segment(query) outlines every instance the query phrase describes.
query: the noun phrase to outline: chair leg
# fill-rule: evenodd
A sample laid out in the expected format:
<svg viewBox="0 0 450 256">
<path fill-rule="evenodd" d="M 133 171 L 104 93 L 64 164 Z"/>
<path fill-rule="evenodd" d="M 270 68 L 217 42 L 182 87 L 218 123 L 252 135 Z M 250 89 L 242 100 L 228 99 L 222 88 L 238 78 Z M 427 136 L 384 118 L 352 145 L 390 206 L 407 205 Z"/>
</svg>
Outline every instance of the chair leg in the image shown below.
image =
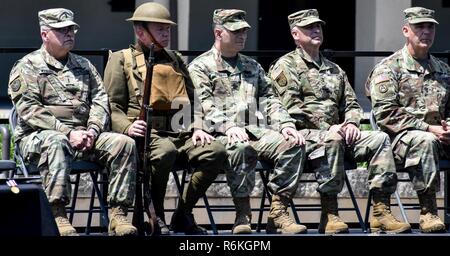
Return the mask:
<svg viewBox="0 0 450 256">
<path fill-rule="evenodd" d="M 407 217 L 405 210 L 400 198 L 398 191 L 395 191 L 394 195 L 395 197 L 399 208 L 404 222 L 407 223 L 409 223 Z"/>
<path fill-rule="evenodd" d="M 72 200 L 71 205 L 69 208 L 70 213 L 69 218 L 69 220 L 72 224 L 73 222 L 74 216 L 76 204 L 78 192 L 80 179 L 80 174 L 76 174 L 75 186 L 72 195 Z"/>
<path fill-rule="evenodd" d="M 266 194 L 264 190 L 261 197 L 260 206 L 260 207 L 258 211 L 258 219 L 256 228 L 256 232 L 260 233 L 259 232 L 261 231 L 262 219 L 264 211 L 265 206 Z M 262 175 L 264 174 L 261 174 L 262 170 L 260 170 L 260 174 Z"/>
<path fill-rule="evenodd" d="M 361 228 L 363 232 L 367 232 L 366 231 L 365 223 L 363 219 L 358 205 L 349 180 L 347 175 L 345 172 L 344 176 L 346 185 L 350 195 L 351 200 L 353 204 L 355 212 L 356 212 L 359 223 Z"/>
<path fill-rule="evenodd" d="M 205 210 L 207 211 L 208 217 L 211 225 L 212 231 L 213 229 L 213 234 L 217 235 L 218 234 L 218 230 L 214 219 L 210 205 L 208 199 L 206 195 L 204 195 L 203 198 L 205 206 Z"/>
<path fill-rule="evenodd" d="M 95 190 L 94 188 L 95 184 L 94 183 L 91 191 L 91 195 L 89 205 L 88 215 L 86 228 L 85 230 L 85 234 L 88 235 L 90 234 L 91 225 L 92 221 L 92 217 L 94 209 Z M 90 172 L 93 183 L 95 182 L 94 179 L 94 174 L 91 173 L 93 172 Z"/>
<path fill-rule="evenodd" d="M 369 220 L 370 212 L 372 204 L 372 191 L 369 190 L 368 198 L 367 203 L 365 217 L 364 224 L 365 222 L 365 228 L 366 232 L 369 231 Z"/>
<path fill-rule="evenodd" d="M 302 223 L 300 221 L 299 215 L 298 215 L 296 207 L 292 199 L 290 199 L 290 204 L 289 202 L 292 212 L 293 212 L 293 216 L 297 224 L 298 224 Z"/>
</svg>

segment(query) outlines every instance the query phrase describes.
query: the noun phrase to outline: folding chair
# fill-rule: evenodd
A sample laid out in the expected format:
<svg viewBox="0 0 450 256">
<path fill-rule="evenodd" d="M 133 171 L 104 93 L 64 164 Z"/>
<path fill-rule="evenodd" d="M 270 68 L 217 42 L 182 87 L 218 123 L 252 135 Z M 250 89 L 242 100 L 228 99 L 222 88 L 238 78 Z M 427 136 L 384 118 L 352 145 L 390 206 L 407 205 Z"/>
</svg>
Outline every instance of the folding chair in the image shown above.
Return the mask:
<svg viewBox="0 0 450 256">
<path fill-rule="evenodd" d="M 88 213 L 87 223 L 85 230 L 85 234 L 90 234 L 92 226 L 92 217 L 94 213 L 100 213 L 100 226 L 106 227 L 106 231 L 109 222 L 108 213 L 108 209 L 106 201 L 105 193 L 102 192 L 100 185 L 107 184 L 107 180 L 103 181 L 98 178 L 102 175 L 104 168 L 92 162 L 80 160 L 72 161 L 72 166 L 71 175 L 76 175 L 74 182 L 70 182 L 75 186 L 72 195 L 71 204 L 66 208 L 69 215 L 69 219 L 72 223 L 75 213 Z M 76 204 L 78 193 L 80 177 L 84 173 L 89 173 L 93 183 L 90 199 L 88 210 L 76 209 Z M 33 176 L 39 179 L 40 173 L 36 165 L 26 164 L 20 152 L 20 149 L 17 143 L 15 143 L 14 154 L 14 161 L 17 162 L 19 166 L 17 174 L 21 174 L 25 177 L 31 177 Z M 17 124 L 18 115 L 14 106 L 10 112 L 9 121 L 12 130 L 14 130 Z M 94 206 L 95 195 L 98 199 L 99 206 Z"/>
</svg>

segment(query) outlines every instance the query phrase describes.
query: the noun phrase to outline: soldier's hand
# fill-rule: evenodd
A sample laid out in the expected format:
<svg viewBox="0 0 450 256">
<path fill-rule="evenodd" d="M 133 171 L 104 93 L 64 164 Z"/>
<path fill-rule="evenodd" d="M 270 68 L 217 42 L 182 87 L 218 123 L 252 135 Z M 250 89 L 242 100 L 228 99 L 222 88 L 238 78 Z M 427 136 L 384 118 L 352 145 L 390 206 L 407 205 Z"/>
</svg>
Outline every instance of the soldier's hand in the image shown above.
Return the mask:
<svg viewBox="0 0 450 256">
<path fill-rule="evenodd" d="M 133 122 L 129 128 L 127 134 L 131 137 L 144 137 L 145 135 L 147 125 L 145 121 L 141 120 L 137 120 Z"/>
<path fill-rule="evenodd" d="M 69 141 L 72 147 L 77 150 L 82 150 L 85 148 L 88 138 L 87 132 L 83 130 L 72 130 L 69 135 Z"/>
<path fill-rule="evenodd" d="M 200 145 L 202 146 L 206 145 L 205 144 L 206 141 L 208 144 L 212 143 L 210 142 L 215 140 L 215 138 L 214 137 L 207 133 L 202 130 L 198 129 L 199 130 L 195 130 L 192 136 L 192 141 L 194 146 L 198 145 L 197 144 L 197 141 L 200 140 Z"/>
<path fill-rule="evenodd" d="M 228 138 L 228 142 L 229 144 L 233 144 L 237 142 L 245 142 L 249 140 L 248 134 L 246 133 L 245 129 L 235 126 L 236 127 L 229 128 L 226 132 L 226 134 Z"/>
<path fill-rule="evenodd" d="M 344 136 L 347 145 L 352 145 L 360 138 L 361 134 L 361 132 L 359 128 L 355 125 L 351 123 L 347 123 L 344 127 L 345 137 Z"/>
<path fill-rule="evenodd" d="M 345 134 L 344 130 L 342 126 L 342 124 L 337 124 L 339 125 L 335 125 L 329 126 L 331 127 L 327 130 L 330 132 L 339 134 L 344 140 L 345 138 Z"/>
<path fill-rule="evenodd" d="M 81 150 L 83 151 L 86 150 L 89 150 L 94 146 L 95 142 L 95 135 L 93 131 L 91 130 L 90 130 L 86 132 L 87 138 L 85 146 L 85 148 Z"/>
<path fill-rule="evenodd" d="M 449 145 L 450 145 L 450 130 L 445 130 L 442 124 L 440 125 L 429 125 L 428 130 L 430 132 L 434 134 L 442 144 Z"/>
<path fill-rule="evenodd" d="M 305 140 L 302 134 L 295 129 L 291 127 L 286 127 L 282 129 L 281 133 L 286 140 L 290 139 L 288 138 L 290 137 L 294 138 L 294 143 L 301 146 L 305 144 Z"/>
</svg>

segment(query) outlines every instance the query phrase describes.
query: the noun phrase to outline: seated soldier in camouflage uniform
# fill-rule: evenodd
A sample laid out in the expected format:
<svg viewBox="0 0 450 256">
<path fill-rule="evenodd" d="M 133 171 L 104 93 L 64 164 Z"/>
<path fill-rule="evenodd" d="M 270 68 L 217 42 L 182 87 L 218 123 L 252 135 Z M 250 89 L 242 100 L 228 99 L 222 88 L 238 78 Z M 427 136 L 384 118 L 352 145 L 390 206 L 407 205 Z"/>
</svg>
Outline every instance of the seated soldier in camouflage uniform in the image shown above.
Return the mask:
<svg viewBox="0 0 450 256">
<path fill-rule="evenodd" d="M 273 194 L 267 227 L 267 233 L 289 233 L 293 234 L 306 232 L 306 227 L 295 223 L 288 215 L 287 208 L 290 200 L 295 193 L 302 170 L 304 158 L 303 148 L 304 140 L 301 134 L 296 131 L 293 121 L 277 99 L 273 96 L 269 80 L 261 66 L 255 60 L 238 53 L 244 48 L 248 30 L 251 26 L 243 19 L 246 13 L 241 10 L 229 10 L 219 9 L 214 11 L 213 17 L 215 42 L 211 50 L 198 57 L 190 63 L 189 70 L 204 110 L 206 120 L 210 125 L 210 129 L 227 148 L 232 169 L 227 170 L 227 179 L 236 209 L 236 217 L 232 232 L 236 234 L 251 233 L 251 212 L 249 196 L 255 185 L 255 169 L 258 158 L 275 164 L 274 175 L 268 183 L 269 188 Z M 258 126 L 256 116 L 258 110 L 267 111 L 270 118 L 279 121 L 278 131 Z M 259 108 L 259 104 L 266 107 Z"/>
<path fill-rule="evenodd" d="M 275 90 L 292 117 L 296 120 L 297 129 L 307 129 L 306 150 L 311 167 L 315 169 L 319 185 L 317 189 L 321 197 L 322 212 L 319 228 L 319 233 L 335 233 L 348 232 L 348 226 L 339 218 L 338 211 L 337 194 L 342 190 L 344 182 L 344 153 L 359 162 L 368 161 L 369 180 L 370 188 L 373 195 L 374 206 L 373 217 L 370 224 L 372 231 L 382 230 L 388 232 L 397 233 L 410 231 L 410 225 L 396 220 L 390 210 L 390 196 L 396 190 L 397 179 L 394 161 L 388 136 L 384 132 L 372 131 L 360 131 L 359 127 L 362 111 L 357 101 L 356 96 L 348 81 L 346 74 L 338 65 L 326 59 L 318 52 L 323 40 L 322 27 L 324 23 L 320 18 L 316 9 L 298 11 L 288 16 L 292 36 L 298 48 L 282 57 L 270 68 L 270 77 L 274 80 Z"/>
<path fill-rule="evenodd" d="M 413 7 L 405 10 L 405 23 L 402 30 L 407 42 L 404 47 L 375 66 L 366 83 L 367 92 L 371 98 L 374 115 L 380 128 L 390 136 L 393 142 L 393 150 L 397 166 L 408 171 L 418 196 L 421 208 L 420 217 L 420 231 L 425 232 L 445 232 L 445 226 L 438 216 L 436 198 L 436 194 L 440 189 L 439 161 L 440 157 L 450 157 L 450 132 L 448 128 L 450 120 L 450 103 L 449 99 L 450 89 L 450 69 L 448 65 L 429 54 L 429 50 L 433 44 L 437 22 L 434 18 L 434 11 L 420 7 Z"/>
<path fill-rule="evenodd" d="M 155 64 L 153 74 L 151 96 L 150 100 L 153 110 L 150 151 L 151 177 L 151 197 L 154 203 L 157 219 L 162 234 L 168 234 L 169 230 L 165 224 L 164 203 L 166 188 L 170 171 L 174 166 L 176 159 L 187 159 L 194 169 L 189 183 L 180 199 L 178 207 L 172 218 L 171 227 L 174 232 L 184 232 L 188 234 L 207 234 L 206 230 L 196 224 L 192 211 L 199 198 L 203 196 L 205 192 L 226 164 L 226 149 L 210 135 L 202 130 L 202 125 L 194 124 L 193 119 L 197 111 L 194 105 L 194 88 L 185 64 L 178 53 L 164 49 L 170 42 L 170 29 L 175 23 L 171 21 L 169 11 L 160 4 L 151 2 L 140 5 L 129 20 L 133 22 L 137 43 L 125 49 L 112 54 L 105 71 L 105 86 L 109 96 L 112 115 L 112 129 L 117 132 L 122 133 L 134 138 L 143 137 L 147 127 L 147 123 L 139 119 L 139 113 L 141 108 L 146 70 L 145 62 L 148 58 L 150 44 L 155 44 Z M 183 125 L 175 128 L 174 123 L 179 124 L 176 114 L 188 112 L 183 119 Z M 177 102 L 182 103 L 181 112 Z"/>
<path fill-rule="evenodd" d="M 69 203 L 71 190 L 69 177 L 72 160 L 79 159 L 93 161 L 105 167 L 109 172 L 108 201 L 112 209 L 109 231 L 118 235 L 134 235 L 137 231 L 126 218 L 127 209 L 133 202 L 135 187 L 136 149 L 134 141 L 126 136 L 104 132 L 109 121 L 109 111 L 107 97 L 100 76 L 94 67 L 86 58 L 70 53 L 74 45 L 75 34 L 80 27 L 73 20 L 73 12 L 66 9 L 58 8 L 39 11 L 40 32 L 43 44 L 40 49 L 29 54 L 15 63 L 10 75 L 8 92 L 18 112 L 18 124 L 14 132 L 15 139 L 26 162 L 37 165 L 43 178 L 43 186 L 48 197 L 55 220 L 61 235 L 77 235 L 66 215 L 65 206 Z"/>
</svg>

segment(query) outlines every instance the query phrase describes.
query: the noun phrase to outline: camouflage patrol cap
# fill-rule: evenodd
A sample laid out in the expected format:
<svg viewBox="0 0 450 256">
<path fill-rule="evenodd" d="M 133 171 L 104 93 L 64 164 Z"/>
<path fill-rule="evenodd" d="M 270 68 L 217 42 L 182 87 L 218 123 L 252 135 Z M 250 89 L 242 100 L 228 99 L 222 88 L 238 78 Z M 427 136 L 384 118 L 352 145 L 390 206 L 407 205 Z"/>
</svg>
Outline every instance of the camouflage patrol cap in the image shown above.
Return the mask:
<svg viewBox="0 0 450 256">
<path fill-rule="evenodd" d="M 405 18 L 405 22 L 407 22 L 410 24 L 414 24 L 426 22 L 430 22 L 432 23 L 439 24 L 434 18 L 434 11 L 432 10 L 421 7 L 412 7 L 404 10 Z"/>
<path fill-rule="evenodd" d="M 235 31 L 244 28 L 251 28 L 251 27 L 245 20 L 246 11 L 235 9 L 216 9 L 213 13 L 213 23 L 219 25 L 223 25 L 227 30 L 231 31 Z"/>
<path fill-rule="evenodd" d="M 288 17 L 288 21 L 291 29 L 295 26 L 303 27 L 313 23 L 319 22 L 323 24 L 325 24 L 324 20 L 319 19 L 319 14 L 317 10 L 315 9 L 305 9 L 307 10 L 303 10 L 290 14 Z"/>
<path fill-rule="evenodd" d="M 53 28 L 61 28 L 69 26 L 75 26 L 79 29 L 79 25 L 73 21 L 74 19 L 74 13 L 71 11 L 67 9 L 61 8 L 51 8 L 53 9 L 49 9 L 43 10 L 38 12 L 39 22 L 40 26 L 47 26 Z"/>
</svg>

